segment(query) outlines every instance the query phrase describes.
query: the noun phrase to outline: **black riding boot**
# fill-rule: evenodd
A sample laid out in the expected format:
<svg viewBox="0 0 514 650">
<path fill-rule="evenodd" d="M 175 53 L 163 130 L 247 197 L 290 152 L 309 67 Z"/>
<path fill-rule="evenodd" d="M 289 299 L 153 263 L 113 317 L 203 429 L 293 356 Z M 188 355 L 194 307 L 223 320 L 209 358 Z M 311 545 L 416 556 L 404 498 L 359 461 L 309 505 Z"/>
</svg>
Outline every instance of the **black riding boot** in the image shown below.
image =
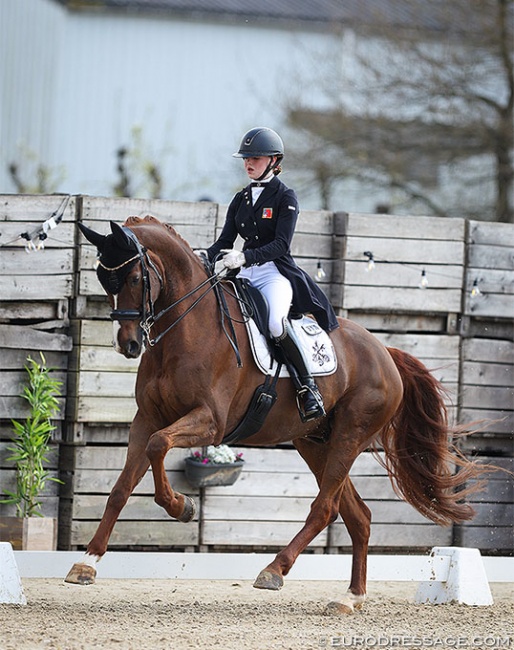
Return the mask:
<svg viewBox="0 0 514 650">
<path fill-rule="evenodd" d="M 284 332 L 282 337 L 274 339 L 285 357 L 286 363 L 297 391 L 297 398 L 300 415 L 303 422 L 305 422 L 316 419 L 325 415 L 325 410 L 323 404 L 323 400 L 318 388 L 310 372 L 300 344 L 290 323 L 286 320 L 284 323 Z"/>
</svg>

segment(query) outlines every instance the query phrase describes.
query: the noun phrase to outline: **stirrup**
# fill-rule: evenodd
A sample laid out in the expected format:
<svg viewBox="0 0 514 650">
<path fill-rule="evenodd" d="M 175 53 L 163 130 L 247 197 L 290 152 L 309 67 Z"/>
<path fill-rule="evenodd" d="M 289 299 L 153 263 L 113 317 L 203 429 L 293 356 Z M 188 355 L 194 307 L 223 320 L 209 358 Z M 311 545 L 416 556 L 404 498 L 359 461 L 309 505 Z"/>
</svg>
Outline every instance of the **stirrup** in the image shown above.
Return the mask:
<svg viewBox="0 0 514 650">
<path fill-rule="evenodd" d="M 321 395 L 317 389 L 314 389 L 304 384 L 296 393 L 296 397 L 297 405 L 301 420 L 304 423 L 323 417 L 326 415 L 323 402 Z M 308 394 L 312 396 L 316 403 L 316 408 L 305 413 L 305 410 L 302 402 L 305 395 Z"/>
</svg>

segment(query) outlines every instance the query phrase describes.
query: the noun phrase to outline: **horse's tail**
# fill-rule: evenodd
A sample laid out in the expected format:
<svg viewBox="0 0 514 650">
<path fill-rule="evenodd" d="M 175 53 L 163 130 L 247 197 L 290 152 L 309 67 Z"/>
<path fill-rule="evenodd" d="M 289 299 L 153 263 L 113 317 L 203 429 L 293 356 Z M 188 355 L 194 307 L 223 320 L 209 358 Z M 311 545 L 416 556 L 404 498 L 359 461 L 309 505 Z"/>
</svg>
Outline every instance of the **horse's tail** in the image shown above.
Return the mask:
<svg viewBox="0 0 514 650">
<path fill-rule="evenodd" d="M 481 483 L 475 481 L 472 486 L 464 487 L 467 482 L 486 472 L 486 468 L 468 460 L 454 445 L 451 439 L 459 430 L 449 427 L 444 399 L 444 391 L 440 383 L 419 360 L 406 352 L 393 348 L 387 348 L 401 375 L 404 388 L 403 400 L 391 422 L 382 432 L 380 438 L 385 454 L 383 464 L 388 471 L 396 493 L 429 519 L 440 525 L 447 525 L 472 519 L 475 513 L 472 507 L 462 501 L 469 495 L 482 487 Z"/>
</svg>

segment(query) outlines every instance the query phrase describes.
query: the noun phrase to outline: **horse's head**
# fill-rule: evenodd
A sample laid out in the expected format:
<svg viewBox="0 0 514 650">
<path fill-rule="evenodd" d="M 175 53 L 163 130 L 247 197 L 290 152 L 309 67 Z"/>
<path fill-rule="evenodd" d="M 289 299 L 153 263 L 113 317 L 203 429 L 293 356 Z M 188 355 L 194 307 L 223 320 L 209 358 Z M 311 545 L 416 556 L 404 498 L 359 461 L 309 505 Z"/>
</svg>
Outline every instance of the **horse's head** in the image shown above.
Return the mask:
<svg viewBox="0 0 514 650">
<path fill-rule="evenodd" d="M 150 254 L 140 242 L 131 229 L 126 226 L 120 226 L 111 221 L 111 234 L 103 235 L 79 223 L 79 227 L 84 235 L 98 250 L 97 276 L 108 297 L 112 308 L 111 317 L 114 323 L 114 345 L 116 350 L 128 358 L 136 358 L 141 354 L 143 346 L 143 326 L 153 315 L 153 306 L 162 288 L 162 276 L 157 259 L 153 259 Z"/>
</svg>

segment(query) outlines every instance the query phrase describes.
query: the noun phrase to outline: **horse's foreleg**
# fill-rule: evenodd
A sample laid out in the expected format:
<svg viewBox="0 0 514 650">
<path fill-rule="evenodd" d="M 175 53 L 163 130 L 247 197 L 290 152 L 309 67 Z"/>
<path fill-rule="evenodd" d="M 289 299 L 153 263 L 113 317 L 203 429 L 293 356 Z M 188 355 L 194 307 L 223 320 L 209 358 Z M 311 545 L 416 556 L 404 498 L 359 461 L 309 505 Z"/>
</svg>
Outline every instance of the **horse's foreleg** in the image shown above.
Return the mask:
<svg viewBox="0 0 514 650">
<path fill-rule="evenodd" d="M 171 448 L 175 447 L 188 448 L 213 444 L 216 429 L 211 411 L 205 407 L 199 407 L 169 426 L 152 434 L 146 448 L 146 453 L 151 463 L 155 487 L 155 502 L 163 508 L 172 517 L 182 522 L 188 522 L 192 520 L 196 512 L 195 502 L 192 498 L 175 491 L 171 487 L 165 471 L 164 462 L 166 455 Z"/>
<path fill-rule="evenodd" d="M 106 552 L 109 538 L 121 511 L 129 497 L 148 469 L 150 464 L 144 453 L 132 451 L 129 446 L 126 463 L 118 479 L 109 496 L 104 513 L 94 536 L 88 545 L 84 558 L 79 562 L 74 564 L 66 577 L 65 582 L 84 585 L 94 583 L 96 575 L 96 564 Z"/>
</svg>

